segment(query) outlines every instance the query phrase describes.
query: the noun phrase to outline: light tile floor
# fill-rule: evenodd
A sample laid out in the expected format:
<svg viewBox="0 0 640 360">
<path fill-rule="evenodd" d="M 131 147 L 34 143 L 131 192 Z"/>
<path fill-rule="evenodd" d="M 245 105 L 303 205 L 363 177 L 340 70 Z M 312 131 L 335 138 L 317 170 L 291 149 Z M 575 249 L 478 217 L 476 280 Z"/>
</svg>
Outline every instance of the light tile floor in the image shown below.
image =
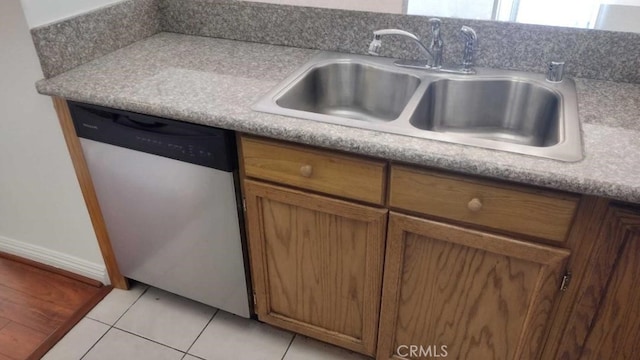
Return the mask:
<svg viewBox="0 0 640 360">
<path fill-rule="evenodd" d="M 255 320 L 245 319 L 146 285 L 135 283 L 129 291 L 115 289 L 102 301 L 44 356 L 43 360 L 73 360 L 77 359 L 96 360 L 203 360 L 368 360 L 364 356 L 266 325 Z"/>
</svg>

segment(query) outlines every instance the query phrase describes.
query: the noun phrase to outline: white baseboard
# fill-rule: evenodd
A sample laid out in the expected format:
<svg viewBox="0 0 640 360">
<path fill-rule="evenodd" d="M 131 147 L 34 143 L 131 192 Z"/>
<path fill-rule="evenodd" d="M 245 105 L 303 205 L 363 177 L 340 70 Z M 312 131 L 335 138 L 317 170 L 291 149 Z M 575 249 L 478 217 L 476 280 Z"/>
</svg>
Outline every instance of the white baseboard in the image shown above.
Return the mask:
<svg viewBox="0 0 640 360">
<path fill-rule="evenodd" d="M 108 276 L 104 265 L 91 262 L 56 251 L 35 245 L 0 236 L 0 251 L 48 265 L 99 281 L 105 284 L 109 284 Z"/>
</svg>

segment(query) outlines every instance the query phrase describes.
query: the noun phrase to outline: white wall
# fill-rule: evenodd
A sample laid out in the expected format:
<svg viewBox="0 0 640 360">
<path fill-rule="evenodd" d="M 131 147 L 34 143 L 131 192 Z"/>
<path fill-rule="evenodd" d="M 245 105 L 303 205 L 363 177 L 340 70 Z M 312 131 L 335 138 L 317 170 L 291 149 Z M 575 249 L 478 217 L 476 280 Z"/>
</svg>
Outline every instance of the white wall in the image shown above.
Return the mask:
<svg viewBox="0 0 640 360">
<path fill-rule="evenodd" d="M 21 0 L 27 22 L 30 28 L 46 24 L 95 9 L 107 5 L 122 1 L 124 0 Z M 5 0 L 0 0 L 4 2 Z"/>
<path fill-rule="evenodd" d="M 37 94 L 34 83 L 43 76 L 19 0 L 0 0 L 0 211 L 0 251 L 9 252 L 73 271 L 103 281 L 104 265 L 79 187 L 50 98 Z"/>
</svg>

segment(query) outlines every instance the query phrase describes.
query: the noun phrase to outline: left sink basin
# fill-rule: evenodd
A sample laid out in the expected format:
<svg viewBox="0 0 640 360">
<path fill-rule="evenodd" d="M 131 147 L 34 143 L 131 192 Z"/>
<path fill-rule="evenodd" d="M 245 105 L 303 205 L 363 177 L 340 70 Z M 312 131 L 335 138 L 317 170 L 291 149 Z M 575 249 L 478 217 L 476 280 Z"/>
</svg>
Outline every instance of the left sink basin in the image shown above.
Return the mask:
<svg viewBox="0 0 640 360">
<path fill-rule="evenodd" d="M 315 66 L 308 69 L 276 96 L 275 103 L 281 108 L 321 115 L 326 115 L 370 122 L 388 122 L 398 118 L 421 82 L 419 78 L 415 76 L 357 62 L 350 62 L 344 61 Z"/>
<path fill-rule="evenodd" d="M 304 111 L 319 114 L 324 114 L 365 121 L 384 122 L 397 119 L 420 84 L 420 79 L 415 76 L 387 70 L 372 65 L 355 62 L 337 62 L 310 68 L 280 94 L 275 101 L 278 106 L 288 109 Z"/>
</svg>

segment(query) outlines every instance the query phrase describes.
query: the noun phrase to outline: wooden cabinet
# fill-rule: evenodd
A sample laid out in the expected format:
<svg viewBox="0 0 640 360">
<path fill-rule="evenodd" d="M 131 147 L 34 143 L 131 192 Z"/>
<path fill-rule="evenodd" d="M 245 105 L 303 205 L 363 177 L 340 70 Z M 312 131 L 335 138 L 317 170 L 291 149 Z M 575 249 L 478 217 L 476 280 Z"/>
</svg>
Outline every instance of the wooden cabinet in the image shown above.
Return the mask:
<svg viewBox="0 0 640 360">
<path fill-rule="evenodd" d="M 241 157 L 250 254 L 257 315 L 262 321 L 383 360 L 395 359 L 441 357 L 461 359 L 632 359 L 640 350 L 640 292 L 633 281 L 640 278 L 640 211 L 610 205 L 608 200 L 394 164 L 385 161 L 241 135 Z M 566 293 L 560 291 L 562 278 L 569 279 L 567 269 L 575 273 Z"/>
<path fill-rule="evenodd" d="M 608 220 L 602 233 L 602 241 L 614 241 L 618 247 L 617 257 L 600 306 L 583 348 L 581 359 L 637 359 L 640 353 L 640 323 L 638 319 L 640 312 L 640 293 L 637 288 L 640 277 L 640 214 L 616 210 L 609 214 L 613 217 Z"/>
<path fill-rule="evenodd" d="M 640 277 L 640 211 L 612 205 L 607 211 L 596 239 L 589 266 L 584 275 L 584 281 L 579 287 L 579 293 L 573 306 L 574 310 L 569 318 L 567 328 L 562 339 L 556 358 L 561 359 L 637 359 L 640 352 L 640 292 L 637 287 Z"/>
<path fill-rule="evenodd" d="M 448 357 L 459 359 L 536 359 L 540 353 L 554 298 L 559 294 L 559 282 L 569 251 L 562 249 L 523 241 L 391 212 L 387 237 L 381 323 L 379 335 L 378 359 L 426 358 L 409 356 L 409 346 L 416 346 L 426 352 L 431 351 L 432 358 L 445 345 Z"/>
<path fill-rule="evenodd" d="M 256 304 L 255 310 L 260 320 L 290 330 L 372 356 L 375 351 L 378 323 L 387 210 L 357 204 L 249 180 L 245 180 L 244 184 L 250 253 Z"/>
</svg>

